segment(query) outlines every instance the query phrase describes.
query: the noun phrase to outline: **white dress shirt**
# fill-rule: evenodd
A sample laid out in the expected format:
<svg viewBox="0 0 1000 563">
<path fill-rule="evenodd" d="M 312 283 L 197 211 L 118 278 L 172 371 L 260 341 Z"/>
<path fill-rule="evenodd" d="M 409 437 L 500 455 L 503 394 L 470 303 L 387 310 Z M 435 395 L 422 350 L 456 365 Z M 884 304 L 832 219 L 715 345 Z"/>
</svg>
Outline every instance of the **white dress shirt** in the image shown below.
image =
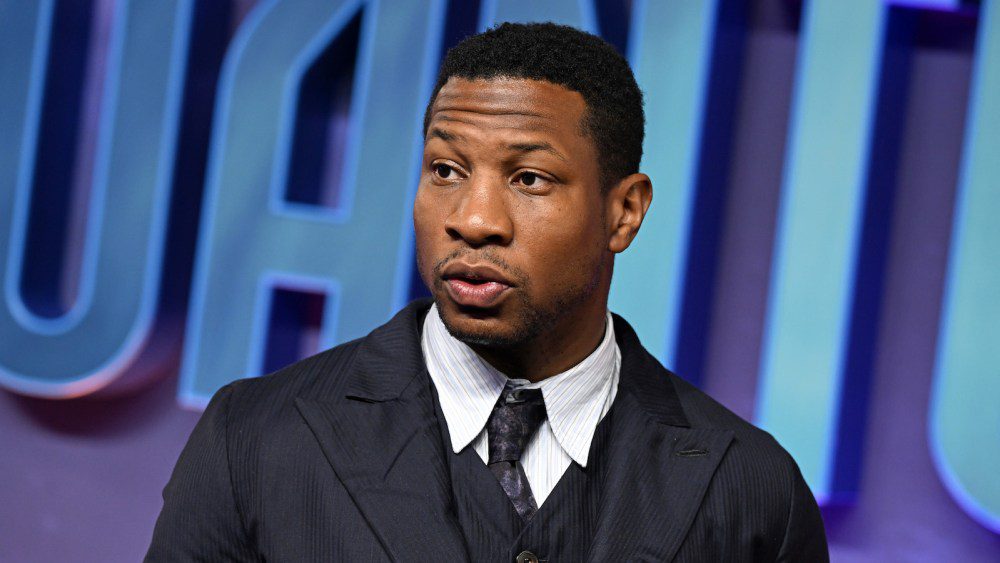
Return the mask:
<svg viewBox="0 0 1000 563">
<path fill-rule="evenodd" d="M 542 505 L 572 461 L 586 468 L 592 439 L 598 424 L 608 411 L 617 393 L 621 359 L 610 314 L 608 312 L 604 338 L 594 352 L 569 370 L 535 383 L 522 379 L 510 379 L 482 359 L 467 345 L 454 338 L 446 329 L 434 304 L 427 315 L 423 327 L 421 345 L 429 373 L 437 392 L 442 410 L 446 420 L 454 452 L 458 453 L 471 444 L 483 461 L 488 463 L 487 421 L 504 387 L 541 389 L 548 417 L 527 444 L 520 460 L 538 506 Z"/>
</svg>

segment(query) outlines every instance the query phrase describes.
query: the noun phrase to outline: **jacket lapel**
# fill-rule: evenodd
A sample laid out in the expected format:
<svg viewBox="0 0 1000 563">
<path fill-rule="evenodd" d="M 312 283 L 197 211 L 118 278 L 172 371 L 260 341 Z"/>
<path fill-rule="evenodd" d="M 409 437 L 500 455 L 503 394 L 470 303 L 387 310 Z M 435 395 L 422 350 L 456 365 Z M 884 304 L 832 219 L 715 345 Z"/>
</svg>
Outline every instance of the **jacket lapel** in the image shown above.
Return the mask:
<svg viewBox="0 0 1000 563">
<path fill-rule="evenodd" d="M 594 562 L 615 560 L 668 561 L 673 559 L 689 530 L 714 473 L 733 439 L 733 432 L 726 430 L 691 428 L 668 372 L 643 349 L 631 328 L 616 316 L 615 329 L 622 355 L 619 392 L 612 410 L 612 426 L 601 505 L 589 560 Z"/>
<path fill-rule="evenodd" d="M 447 464 L 433 405 L 433 400 L 419 344 L 419 317 L 427 308 L 421 303 L 406 308 L 392 321 L 374 332 L 362 342 L 349 380 L 339 396 L 318 399 L 301 397 L 296 400 L 296 406 L 315 436 L 333 469 L 393 560 L 468 560 L 464 539 L 451 506 L 451 490 Z"/>
</svg>

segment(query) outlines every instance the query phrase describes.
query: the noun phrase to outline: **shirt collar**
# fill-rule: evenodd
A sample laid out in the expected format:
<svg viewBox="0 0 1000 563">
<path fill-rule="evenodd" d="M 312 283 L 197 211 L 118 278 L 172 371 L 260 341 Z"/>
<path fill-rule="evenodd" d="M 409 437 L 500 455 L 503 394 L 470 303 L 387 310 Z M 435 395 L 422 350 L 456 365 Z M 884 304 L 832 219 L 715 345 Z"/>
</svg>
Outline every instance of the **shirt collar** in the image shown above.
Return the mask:
<svg viewBox="0 0 1000 563">
<path fill-rule="evenodd" d="M 436 389 L 452 442 L 453 452 L 458 453 L 472 442 L 483 430 L 494 406 L 505 386 L 541 389 L 549 424 L 559 446 L 580 466 L 586 466 L 592 439 L 597 425 L 607 411 L 615 395 L 620 364 L 620 352 L 615 341 L 613 324 L 609 313 L 607 317 L 605 335 L 597 348 L 581 362 L 566 371 L 536 383 L 508 378 L 476 354 L 471 348 L 448 333 L 434 304 L 426 316 L 421 343 L 428 370 Z"/>
</svg>

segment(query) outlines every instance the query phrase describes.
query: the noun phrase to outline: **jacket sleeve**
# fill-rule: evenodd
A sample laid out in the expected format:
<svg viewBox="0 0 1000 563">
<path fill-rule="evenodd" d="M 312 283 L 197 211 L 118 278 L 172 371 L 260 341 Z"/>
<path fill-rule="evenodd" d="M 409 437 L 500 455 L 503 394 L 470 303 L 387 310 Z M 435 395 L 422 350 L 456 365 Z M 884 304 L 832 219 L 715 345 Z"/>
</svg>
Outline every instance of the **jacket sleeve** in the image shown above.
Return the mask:
<svg viewBox="0 0 1000 563">
<path fill-rule="evenodd" d="M 244 527 L 231 480 L 228 450 L 228 405 L 235 385 L 230 383 L 215 394 L 192 433 L 163 492 L 164 505 L 156 523 L 150 547 L 145 558 L 146 562 L 167 561 L 253 561 L 258 559 Z"/>
<path fill-rule="evenodd" d="M 784 538 L 777 558 L 779 562 L 798 562 L 821 563 L 829 561 L 829 556 L 823 521 L 814 496 L 802 476 L 797 466 L 793 463 L 790 498 L 790 505 Z"/>
</svg>

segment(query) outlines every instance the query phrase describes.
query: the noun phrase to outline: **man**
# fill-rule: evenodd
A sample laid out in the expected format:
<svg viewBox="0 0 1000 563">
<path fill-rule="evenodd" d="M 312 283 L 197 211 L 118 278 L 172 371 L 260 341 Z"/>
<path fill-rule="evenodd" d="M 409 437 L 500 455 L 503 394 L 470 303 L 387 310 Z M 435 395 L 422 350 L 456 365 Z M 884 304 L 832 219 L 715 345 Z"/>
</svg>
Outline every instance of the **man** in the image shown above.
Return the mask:
<svg viewBox="0 0 1000 563">
<path fill-rule="evenodd" d="M 464 41 L 448 53 L 426 114 L 423 166 L 414 212 L 419 271 L 435 299 L 413 303 L 365 338 L 339 346 L 266 377 L 232 383 L 215 396 L 192 435 L 167 488 L 147 560 L 402 561 L 826 561 L 827 550 L 819 511 L 794 462 L 769 435 L 755 428 L 663 368 L 643 348 L 628 323 L 606 311 L 615 254 L 625 251 L 637 233 L 653 196 L 650 178 L 638 172 L 643 134 L 642 98 L 627 63 L 599 38 L 551 24 L 505 25 Z"/>
</svg>

